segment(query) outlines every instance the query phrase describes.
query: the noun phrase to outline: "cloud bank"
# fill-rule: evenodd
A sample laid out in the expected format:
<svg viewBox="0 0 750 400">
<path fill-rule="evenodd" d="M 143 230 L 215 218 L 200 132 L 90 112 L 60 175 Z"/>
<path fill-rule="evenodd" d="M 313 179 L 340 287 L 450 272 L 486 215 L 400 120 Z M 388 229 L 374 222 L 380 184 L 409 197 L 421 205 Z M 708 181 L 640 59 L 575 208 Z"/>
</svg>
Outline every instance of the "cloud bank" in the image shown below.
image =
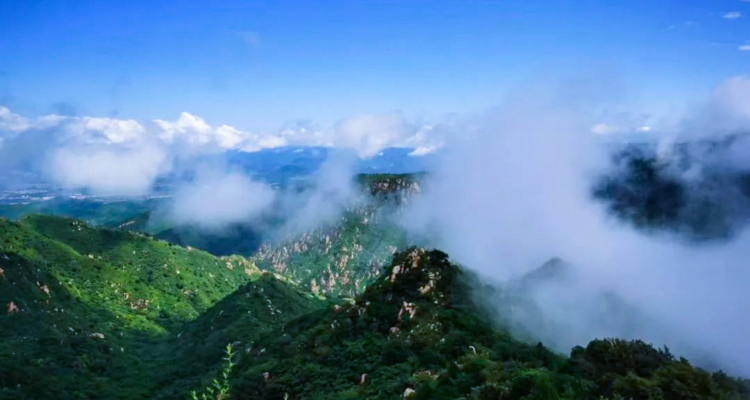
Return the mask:
<svg viewBox="0 0 750 400">
<path fill-rule="evenodd" d="M 745 375 L 750 374 L 750 344 L 746 339 L 750 324 L 744 316 L 750 307 L 750 296 L 746 289 L 750 271 L 745 262 L 750 254 L 750 231 L 742 231 L 734 240 L 706 245 L 687 244 L 670 233 L 646 234 L 618 221 L 591 197 L 591 188 L 598 175 L 608 168 L 608 151 L 592 128 L 598 118 L 584 112 L 585 108 L 555 99 L 567 97 L 528 91 L 510 98 L 494 111 L 472 122 L 461 140 L 453 140 L 440 155 L 439 167 L 426 184 L 424 196 L 415 202 L 408 225 L 413 234 L 447 251 L 457 261 L 491 279 L 505 281 L 531 271 L 553 257 L 559 257 L 574 266 L 575 284 L 550 285 L 531 294 L 541 313 L 541 324 L 533 324 L 522 316 L 516 322 L 531 328 L 537 337 L 563 351 L 601 336 L 638 337 L 659 345 L 668 344 L 679 354 L 694 356 L 707 366 L 724 368 Z M 747 77 L 739 77 L 726 81 L 715 90 L 713 97 L 686 119 L 663 147 L 698 134 L 719 140 L 731 135 L 750 132 Z M 639 310 L 640 318 L 605 323 L 591 316 L 601 316 L 605 293 Z M 736 142 L 729 150 L 743 154 L 750 147 L 747 140 Z M 618 318 L 618 312 L 608 312 L 609 317 Z"/>
<path fill-rule="evenodd" d="M 28 119 L 0 106 L 0 162 L 6 171 L 30 166 L 56 183 L 70 189 L 85 189 L 97 194 L 116 195 L 147 195 L 156 179 L 171 173 L 176 164 L 187 165 L 193 158 L 230 151 L 251 152 L 288 146 L 321 146 L 351 150 L 362 158 L 371 158 L 386 148 L 395 147 L 415 148 L 411 155 L 418 156 L 433 153 L 442 147 L 442 137 L 432 126 L 409 121 L 402 114 L 363 115 L 343 120 L 327 128 L 320 128 L 308 122 L 300 121 L 287 124 L 276 133 L 247 132 L 228 125 L 213 126 L 200 117 L 184 112 L 174 121 L 158 119 L 142 123 L 131 119 L 102 118 L 48 115 Z"/>
</svg>

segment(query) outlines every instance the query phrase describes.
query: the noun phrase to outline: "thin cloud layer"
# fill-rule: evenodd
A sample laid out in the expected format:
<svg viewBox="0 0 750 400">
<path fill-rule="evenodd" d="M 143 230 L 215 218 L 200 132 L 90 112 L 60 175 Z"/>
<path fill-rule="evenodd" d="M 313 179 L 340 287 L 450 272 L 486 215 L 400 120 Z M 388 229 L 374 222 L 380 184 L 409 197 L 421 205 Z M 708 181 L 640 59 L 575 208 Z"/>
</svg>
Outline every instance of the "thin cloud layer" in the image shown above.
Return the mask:
<svg viewBox="0 0 750 400">
<path fill-rule="evenodd" d="M 727 12 L 727 13 L 723 15 L 723 18 L 732 20 L 741 18 L 742 17 L 742 13 L 737 11 L 732 11 L 734 12 Z"/>
</svg>

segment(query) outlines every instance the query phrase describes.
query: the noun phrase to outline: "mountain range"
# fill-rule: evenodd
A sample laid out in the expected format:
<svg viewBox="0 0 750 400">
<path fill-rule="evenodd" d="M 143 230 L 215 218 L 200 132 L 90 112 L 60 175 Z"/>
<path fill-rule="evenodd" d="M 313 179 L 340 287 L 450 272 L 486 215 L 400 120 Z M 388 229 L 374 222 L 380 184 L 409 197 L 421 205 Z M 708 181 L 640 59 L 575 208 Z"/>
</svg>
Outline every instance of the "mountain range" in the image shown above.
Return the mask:
<svg viewBox="0 0 750 400">
<path fill-rule="evenodd" d="M 515 314 L 534 314 L 527 293 L 566 274 L 570 267 L 562 260 L 553 260 L 503 286 L 493 286 L 440 251 L 415 247 L 388 215 L 420 191 L 419 177 L 399 175 L 360 176 L 360 188 L 371 201 L 346 209 L 335 222 L 276 242 L 249 237 L 241 231 L 229 241 L 179 242 L 165 230 L 145 232 L 150 214 L 135 207 L 127 218 L 108 218 L 100 226 L 70 217 L 35 214 L 0 220 L 0 399 L 177 399 L 181 398 L 244 399 L 613 399 L 750 399 L 750 382 L 698 368 L 665 347 L 658 348 L 637 339 L 601 338 L 572 348 L 567 355 L 556 352 L 533 336 L 533 329 L 522 335 L 508 323 Z M 621 313 L 627 305 L 612 298 L 611 313 Z M 491 290 L 494 305 L 482 300 Z"/>
</svg>

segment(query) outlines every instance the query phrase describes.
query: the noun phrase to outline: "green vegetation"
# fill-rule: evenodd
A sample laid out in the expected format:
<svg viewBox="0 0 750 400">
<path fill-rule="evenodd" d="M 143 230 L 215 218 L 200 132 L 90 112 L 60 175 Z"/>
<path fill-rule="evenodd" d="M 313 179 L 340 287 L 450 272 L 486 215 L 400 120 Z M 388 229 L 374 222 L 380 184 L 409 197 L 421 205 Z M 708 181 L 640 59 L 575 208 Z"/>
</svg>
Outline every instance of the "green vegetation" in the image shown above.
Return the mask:
<svg viewBox="0 0 750 400">
<path fill-rule="evenodd" d="M 353 296 L 365 289 L 368 283 L 379 276 L 384 266 L 390 263 L 393 253 L 406 245 L 405 233 L 389 219 L 389 214 L 376 206 L 361 206 L 345 212 L 339 221 L 326 227 L 320 228 L 280 243 L 263 244 L 251 258 L 259 268 L 284 275 L 316 294 L 344 296 Z"/>
<path fill-rule="evenodd" d="M 220 257 L 189 247 L 185 248 L 114 224 L 115 229 L 97 228 L 84 222 L 55 216 L 30 215 L 15 222 L 0 220 L 0 399 L 400 399 L 607 400 L 750 399 L 750 383 L 719 372 L 709 373 L 670 353 L 640 341 L 601 339 L 571 350 L 570 357 L 550 351 L 544 344 L 522 341 L 497 326 L 497 317 L 475 302 L 477 288 L 485 288 L 476 276 L 451 263 L 446 253 L 406 247 L 404 234 L 387 217 L 393 204 L 409 200 L 408 192 L 420 190 L 417 183 L 398 176 L 369 177 L 363 180 L 376 201 L 348 210 L 338 222 L 278 244 L 264 246 L 250 258 L 237 255 Z M 566 272 L 563 263 L 555 259 L 517 282 L 511 291 L 520 291 Z M 496 309 L 509 314 L 524 306 L 523 299 L 510 292 L 494 297 L 503 302 Z"/>
<path fill-rule="evenodd" d="M 475 278 L 449 262 L 447 255 L 438 251 L 412 249 L 397 255 L 385 275 L 351 303 L 331 306 L 288 322 L 284 327 L 284 335 L 272 334 L 264 337 L 246 359 L 239 361 L 233 396 L 240 399 L 278 399 L 288 393 L 291 399 L 391 399 L 405 397 L 417 399 L 687 399 L 750 399 L 750 385 L 720 373 L 711 374 L 693 367 L 685 359 L 675 360 L 667 349 L 658 350 L 642 342 L 611 339 L 593 341 L 585 348 L 576 347 L 568 357 L 553 353 L 540 343 L 534 345 L 517 341 L 506 333 L 495 329 L 483 311 L 473 303 L 470 289 L 478 284 Z"/>
<path fill-rule="evenodd" d="M 592 189 L 592 196 L 602 202 L 614 216 L 640 229 L 653 232 L 668 231 L 679 234 L 692 241 L 723 241 L 737 235 L 748 222 L 747 206 L 750 202 L 750 174 L 723 168 L 715 168 L 710 163 L 703 165 L 691 158 L 690 153 L 712 152 L 724 146 L 717 143 L 703 143 L 704 148 L 683 144 L 676 146 L 674 157 L 659 157 L 656 149 L 640 146 L 628 146 L 613 157 L 614 168 L 598 180 Z M 700 174 L 694 174 L 699 169 Z"/>
<path fill-rule="evenodd" d="M 137 215 L 148 215 L 150 211 L 157 209 L 164 200 L 160 199 L 148 199 L 144 200 L 132 199 L 117 201 L 104 201 L 92 199 L 56 198 L 45 201 L 38 201 L 25 204 L 0 204 L 0 216 L 15 220 L 31 214 L 41 214 L 62 216 L 79 219 L 94 225 L 105 226 L 113 225 Z"/>
<path fill-rule="evenodd" d="M 224 398 L 228 395 L 230 388 L 230 376 L 235 365 L 233 361 L 234 354 L 232 348 L 232 344 L 228 344 L 225 351 L 225 356 L 224 358 L 225 366 L 221 374 L 221 381 L 217 378 L 213 380 L 211 386 L 204 388 L 200 395 L 200 397 L 196 391 L 191 391 L 191 400 L 212 400 L 217 398 L 220 399 Z"/>
<path fill-rule="evenodd" d="M 606 202 L 611 212 L 624 220 L 630 221 L 638 227 L 647 228 L 662 228 L 677 225 L 680 221 L 680 213 L 686 202 L 686 189 L 677 178 L 671 176 L 664 171 L 669 168 L 664 162 L 660 162 L 655 156 L 649 156 L 639 153 L 627 153 L 622 155 L 623 171 L 602 178 L 593 189 L 594 197 Z"/>
<path fill-rule="evenodd" d="M 261 269 L 273 271 L 286 276 L 317 294 L 344 296 L 353 296 L 363 291 L 368 284 L 380 276 L 383 267 L 389 264 L 394 253 L 405 248 L 407 244 L 406 236 L 403 230 L 393 219 L 393 215 L 401 211 L 400 206 L 420 190 L 419 181 L 422 175 L 408 174 L 363 174 L 357 176 L 357 183 L 366 193 L 365 199 L 344 211 L 338 221 L 279 243 L 266 243 L 251 257 Z"/>
<path fill-rule="evenodd" d="M 18 222 L 0 220 L 0 301 L 3 307 L 0 323 L 0 398 L 132 399 L 185 397 L 190 389 L 195 389 L 221 359 L 220 349 L 227 343 L 253 339 L 289 318 L 305 313 L 319 306 L 322 302 L 271 275 L 261 273 L 252 262 L 240 257 L 217 258 L 201 251 L 182 248 L 139 233 L 94 228 L 80 221 L 48 216 L 30 216 Z"/>
</svg>

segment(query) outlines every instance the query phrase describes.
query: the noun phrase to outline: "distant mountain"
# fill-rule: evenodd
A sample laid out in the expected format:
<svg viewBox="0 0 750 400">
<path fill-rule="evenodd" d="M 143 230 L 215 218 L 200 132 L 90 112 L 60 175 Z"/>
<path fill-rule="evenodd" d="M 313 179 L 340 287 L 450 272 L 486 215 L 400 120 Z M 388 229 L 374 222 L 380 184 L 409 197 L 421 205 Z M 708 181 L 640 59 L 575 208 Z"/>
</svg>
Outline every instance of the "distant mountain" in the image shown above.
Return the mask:
<svg viewBox="0 0 750 400">
<path fill-rule="evenodd" d="M 221 156 L 230 169 L 238 169 L 259 179 L 278 185 L 284 186 L 297 179 L 303 178 L 312 174 L 333 154 L 347 152 L 343 150 L 332 149 L 325 147 L 296 147 L 292 146 L 272 149 L 266 149 L 255 152 L 243 152 L 239 151 L 229 152 Z M 428 170 L 433 156 L 414 157 L 409 154 L 415 149 L 409 148 L 387 148 L 368 160 L 356 158 L 355 169 L 357 173 L 376 174 L 402 174 L 413 173 Z"/>
<path fill-rule="evenodd" d="M 36 201 L 20 204 L 0 204 L 0 216 L 12 219 L 18 219 L 31 214 L 55 215 L 84 220 L 94 225 L 113 225 L 135 217 L 140 214 L 148 213 L 158 208 L 163 202 L 164 198 L 139 198 L 113 199 L 80 198 L 65 196 L 41 201 Z"/>
<path fill-rule="evenodd" d="M 429 170 L 434 155 L 414 157 L 409 154 L 415 149 L 407 148 L 389 148 L 368 159 L 360 159 L 352 152 L 324 147 L 305 147 L 294 146 L 262 150 L 254 152 L 231 151 L 175 160 L 174 171 L 157 178 L 148 195 L 135 197 L 101 196 L 84 189 L 66 189 L 49 180 L 40 171 L 0 170 L 0 216 L 15 218 L 31 213 L 55 214 L 88 220 L 95 216 L 97 225 L 114 221 L 112 219 L 102 220 L 110 212 L 126 211 L 114 204 L 137 205 L 160 201 L 171 196 L 177 183 L 195 178 L 195 165 L 219 165 L 233 172 L 239 171 L 257 180 L 266 182 L 277 188 L 290 186 L 301 180 L 309 179 L 332 154 L 345 153 L 355 160 L 353 167 L 355 173 L 378 174 L 408 174 Z M 127 214 L 119 214 L 119 220 L 127 219 Z M 95 208 L 100 208 L 96 214 L 89 212 Z"/>
<path fill-rule="evenodd" d="M 658 155 L 657 147 L 644 144 L 624 146 L 613 150 L 612 168 L 600 176 L 593 186 L 591 192 L 593 197 L 601 202 L 612 215 L 642 230 L 653 232 L 668 232 L 682 236 L 691 241 L 720 241 L 730 239 L 744 229 L 750 220 L 750 170 L 744 170 L 730 164 L 728 151 L 735 137 L 724 141 L 707 141 L 675 144 L 668 155 Z"/>
</svg>

